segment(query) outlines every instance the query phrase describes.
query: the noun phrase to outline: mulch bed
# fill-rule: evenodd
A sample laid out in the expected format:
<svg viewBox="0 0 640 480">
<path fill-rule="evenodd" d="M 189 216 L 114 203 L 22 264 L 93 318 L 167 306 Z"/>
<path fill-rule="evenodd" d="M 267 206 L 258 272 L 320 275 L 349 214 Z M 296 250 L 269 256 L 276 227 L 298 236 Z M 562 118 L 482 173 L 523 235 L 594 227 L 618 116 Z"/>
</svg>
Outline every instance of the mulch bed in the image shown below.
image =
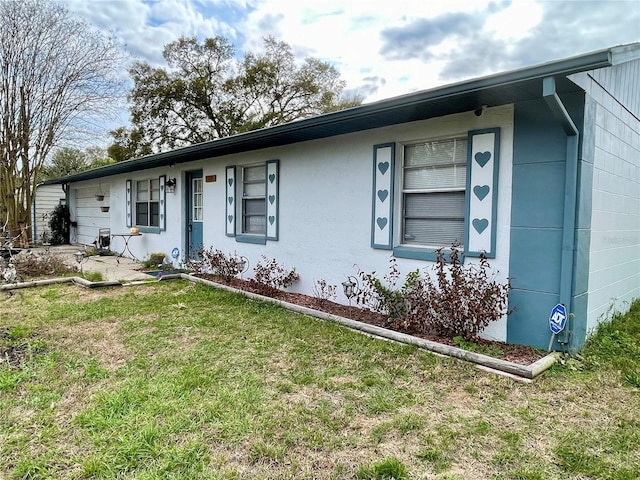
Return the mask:
<svg viewBox="0 0 640 480">
<path fill-rule="evenodd" d="M 385 328 L 443 344 L 459 347 L 451 338 L 436 334 L 428 334 L 404 329 L 390 321 L 387 316 L 355 306 L 344 305 L 303 294 L 283 291 L 277 291 L 268 296 L 287 302 L 338 316 Z M 529 365 L 544 357 L 546 353 L 527 346 L 516 345 L 476 338 L 473 342 L 478 346 L 477 351 L 482 354 L 487 351 L 496 352 L 503 352 L 495 357 L 522 365 Z M 229 283 L 220 277 L 206 274 L 198 274 L 197 276 L 217 283 L 226 284 L 238 289 L 263 295 L 265 294 L 257 283 L 251 280 L 244 280 L 235 278 Z"/>
</svg>

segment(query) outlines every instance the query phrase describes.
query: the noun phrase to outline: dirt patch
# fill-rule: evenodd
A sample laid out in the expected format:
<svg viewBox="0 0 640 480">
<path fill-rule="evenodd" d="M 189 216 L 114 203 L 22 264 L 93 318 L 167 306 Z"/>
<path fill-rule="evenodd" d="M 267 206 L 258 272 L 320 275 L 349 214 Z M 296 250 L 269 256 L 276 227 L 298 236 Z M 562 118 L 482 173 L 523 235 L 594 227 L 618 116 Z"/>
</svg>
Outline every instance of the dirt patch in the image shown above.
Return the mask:
<svg viewBox="0 0 640 480">
<path fill-rule="evenodd" d="M 403 329 L 401 325 L 393 322 L 386 316 L 372 311 L 353 306 L 344 305 L 299 293 L 277 291 L 272 297 L 283 301 L 342 317 L 389 329 L 439 343 L 458 347 L 452 339 L 435 333 L 426 333 Z M 477 338 L 473 341 L 477 352 L 522 365 L 529 365 L 547 355 L 530 347 Z M 251 280 L 233 279 L 230 285 L 235 288 L 253 293 L 264 294 Z M 219 277 L 212 275 L 200 274 L 199 277 L 222 284 L 226 283 Z"/>
<path fill-rule="evenodd" d="M 11 336 L 9 328 L 0 328 L 0 364 L 5 363 L 13 367 L 18 367 L 24 363 L 32 353 L 28 342 L 25 338 L 20 341 L 15 341 Z"/>
</svg>

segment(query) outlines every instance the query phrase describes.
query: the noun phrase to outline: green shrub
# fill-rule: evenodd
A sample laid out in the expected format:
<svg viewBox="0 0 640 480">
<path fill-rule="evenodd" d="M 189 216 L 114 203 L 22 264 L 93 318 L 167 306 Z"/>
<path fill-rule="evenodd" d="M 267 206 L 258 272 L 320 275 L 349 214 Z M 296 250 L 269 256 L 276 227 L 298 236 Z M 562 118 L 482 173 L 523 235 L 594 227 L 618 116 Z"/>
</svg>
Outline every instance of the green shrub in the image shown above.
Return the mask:
<svg viewBox="0 0 640 480">
<path fill-rule="evenodd" d="M 166 254 L 162 252 L 154 252 L 149 254 L 149 258 L 144 260 L 141 264 L 146 268 L 155 268 L 159 267 L 163 265 L 166 257 Z"/>
<path fill-rule="evenodd" d="M 398 328 L 413 332 L 438 333 L 452 338 L 458 336 L 467 340 L 475 338 L 489 323 L 511 313 L 508 304 L 508 294 L 511 288 L 510 280 L 503 283 L 497 281 L 485 254 L 481 253 L 478 263 L 465 266 L 459 245 L 455 244 L 446 252 L 442 248 L 437 250 L 437 259 L 433 269 L 433 275 L 421 276 L 419 270 L 411 271 L 400 288 L 396 288 L 400 273 L 395 258 L 391 258 L 389 272 L 382 281 L 375 276 L 375 272 L 370 273 L 358 272 L 361 282 L 360 290 L 357 295 L 358 304 L 388 316 L 390 321 Z"/>
<path fill-rule="evenodd" d="M 414 289 L 419 278 L 419 269 L 408 274 L 404 283 L 401 288 L 397 289 L 396 286 L 400 277 L 400 271 L 397 265 L 396 259 L 392 257 L 389 262 L 389 273 L 383 277 L 384 282 L 379 279 L 375 276 L 376 272 L 366 273 L 358 268 L 358 276 L 360 279 L 360 286 L 356 296 L 356 300 L 359 305 L 389 317 L 391 321 L 404 318 L 410 312 L 410 305 L 407 298 L 410 292 Z"/>
<path fill-rule="evenodd" d="M 360 480 L 405 480 L 409 478 L 407 468 L 402 462 L 395 458 L 391 457 L 367 467 L 360 467 L 357 473 L 357 478 Z"/>
<path fill-rule="evenodd" d="M 51 233 L 50 243 L 54 245 L 69 244 L 70 218 L 70 213 L 67 205 L 58 204 L 50 214 L 49 225 Z"/>
</svg>

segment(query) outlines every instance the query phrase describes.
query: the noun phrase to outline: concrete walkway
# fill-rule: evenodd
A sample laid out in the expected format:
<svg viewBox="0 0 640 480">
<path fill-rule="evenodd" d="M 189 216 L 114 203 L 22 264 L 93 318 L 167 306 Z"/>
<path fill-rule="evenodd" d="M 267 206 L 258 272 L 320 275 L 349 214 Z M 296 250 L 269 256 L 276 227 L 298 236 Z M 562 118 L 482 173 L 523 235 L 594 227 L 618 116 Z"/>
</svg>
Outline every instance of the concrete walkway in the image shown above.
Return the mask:
<svg viewBox="0 0 640 480">
<path fill-rule="evenodd" d="M 153 277 L 140 271 L 141 263 L 126 257 L 120 257 L 113 255 L 106 255 L 104 256 L 97 256 L 83 257 L 82 268 L 82 272 L 100 272 L 106 281 L 116 281 L 127 282 L 139 280 L 153 280 Z M 61 245 L 48 248 L 51 253 L 61 256 L 67 264 L 78 267 L 76 256 L 77 251 L 84 252 L 86 248 L 82 245 Z M 36 248 L 31 251 L 41 252 L 45 248 Z"/>
</svg>

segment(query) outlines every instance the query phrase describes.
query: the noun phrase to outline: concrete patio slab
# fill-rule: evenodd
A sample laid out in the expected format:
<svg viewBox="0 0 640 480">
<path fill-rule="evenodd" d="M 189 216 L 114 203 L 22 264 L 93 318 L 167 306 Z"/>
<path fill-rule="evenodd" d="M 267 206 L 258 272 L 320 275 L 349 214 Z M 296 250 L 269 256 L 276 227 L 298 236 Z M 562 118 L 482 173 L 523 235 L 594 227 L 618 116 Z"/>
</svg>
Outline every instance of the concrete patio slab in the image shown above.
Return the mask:
<svg viewBox="0 0 640 480">
<path fill-rule="evenodd" d="M 100 272 L 106 281 L 118 281 L 125 282 L 149 280 L 153 280 L 153 277 L 140 271 L 141 263 L 126 257 L 120 257 L 113 255 L 98 255 L 96 256 L 83 257 L 82 264 L 82 272 Z M 65 262 L 72 266 L 78 267 L 78 263 L 76 257 L 76 252 L 87 252 L 86 246 L 81 245 L 62 245 L 49 247 L 49 251 L 64 258 Z M 35 252 L 41 252 L 45 250 L 43 246 L 38 248 L 31 249 Z"/>
</svg>

